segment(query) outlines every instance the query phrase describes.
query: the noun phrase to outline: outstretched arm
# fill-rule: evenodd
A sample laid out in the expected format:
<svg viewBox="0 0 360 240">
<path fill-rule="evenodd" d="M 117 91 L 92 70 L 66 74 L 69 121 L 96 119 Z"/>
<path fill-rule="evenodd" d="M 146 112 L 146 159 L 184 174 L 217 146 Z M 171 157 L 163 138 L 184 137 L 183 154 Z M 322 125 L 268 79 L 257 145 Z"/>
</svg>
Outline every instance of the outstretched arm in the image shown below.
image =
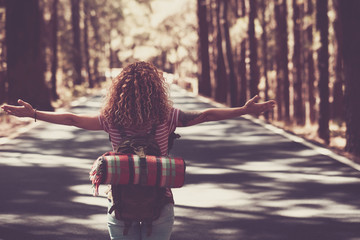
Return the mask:
<svg viewBox="0 0 360 240">
<path fill-rule="evenodd" d="M 21 100 L 17 100 L 20 106 L 7 105 L 0 106 L 6 113 L 19 117 L 30 117 L 36 120 L 40 120 L 56 124 L 66 125 L 73 126 L 89 130 L 102 130 L 99 120 L 97 115 L 82 115 L 70 113 L 60 113 L 54 112 L 38 111 L 33 108 L 30 104 Z"/>
<path fill-rule="evenodd" d="M 179 125 L 183 127 L 190 126 L 201 123 L 211 121 L 217 121 L 229 119 L 241 116 L 247 114 L 252 114 L 256 115 L 274 108 L 276 103 L 272 100 L 261 103 L 256 103 L 260 96 L 255 96 L 247 102 L 244 106 L 240 107 L 232 108 L 211 108 L 200 111 L 186 112 L 180 111 L 179 120 Z"/>
</svg>

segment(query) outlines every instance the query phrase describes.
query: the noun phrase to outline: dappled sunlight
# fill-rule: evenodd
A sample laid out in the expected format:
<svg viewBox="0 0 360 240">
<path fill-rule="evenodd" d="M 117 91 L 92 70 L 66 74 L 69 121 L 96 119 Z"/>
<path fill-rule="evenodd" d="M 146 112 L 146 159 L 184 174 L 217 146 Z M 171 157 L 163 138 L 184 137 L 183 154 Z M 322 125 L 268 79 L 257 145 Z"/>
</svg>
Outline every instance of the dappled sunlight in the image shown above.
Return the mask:
<svg viewBox="0 0 360 240">
<path fill-rule="evenodd" d="M 106 223 L 106 213 L 98 214 L 90 215 L 85 218 L 73 216 L 44 215 L 36 215 L 38 216 L 24 214 L 20 215 L 10 214 L 0 214 L 0 222 L 3 226 L 12 225 L 19 225 L 17 226 L 25 225 L 32 222 L 32 228 L 27 234 L 38 236 L 47 235 L 51 235 L 55 237 L 61 238 L 66 234 L 76 235 L 75 234 L 72 229 L 76 228 L 82 233 L 86 236 L 90 232 L 87 232 L 86 226 L 91 226 L 91 228 L 99 230 L 104 230 L 104 226 Z M 52 230 L 56 227 L 56 231 Z"/>
<path fill-rule="evenodd" d="M 264 201 L 259 205 L 266 207 L 276 209 L 280 209 L 273 212 L 282 216 L 298 218 L 311 217 L 338 217 L 345 216 L 348 214 L 352 214 L 359 211 L 358 207 L 347 204 L 340 204 L 334 201 L 325 198 L 323 199 L 316 198 L 312 199 L 286 199 L 278 201 Z"/>
<path fill-rule="evenodd" d="M 175 131 L 183 137 L 175 142 L 172 155 L 184 157 L 187 165 L 184 187 L 172 190 L 174 195 L 176 220 L 172 240 L 189 239 L 203 239 L 203 233 L 209 234 L 215 239 L 270 239 L 282 240 L 297 239 L 293 233 L 301 232 L 302 239 L 313 239 L 310 233 L 316 231 L 328 232 L 340 230 L 351 229 L 353 234 L 357 234 L 360 211 L 360 196 L 358 191 L 360 184 L 360 173 L 306 145 L 296 139 L 290 141 L 282 135 L 274 134 L 271 129 L 264 128 L 249 119 L 240 118 L 216 123 L 210 122 L 187 128 L 179 128 Z M 49 239 L 84 239 L 91 234 L 98 236 L 91 239 L 103 239 L 107 238 L 106 225 L 106 212 L 108 201 L 105 194 L 108 186 L 100 186 L 100 197 L 92 197 L 93 191 L 88 174 L 95 159 L 110 148 L 107 134 L 100 131 L 86 131 L 66 126 L 60 126 L 41 123 L 31 130 L 1 146 L 0 157 L 0 178 L 4 194 L 0 195 L 1 206 L 0 231 L 7 231 L 13 233 L 10 229 L 19 226 L 26 226 L 19 239 L 36 239 L 40 236 L 50 236 Z M 207 103 L 198 103 L 193 97 L 176 95 L 176 91 L 173 95 L 176 105 L 180 102 L 183 110 L 193 110 L 212 106 Z M 96 108 L 93 99 L 77 105 L 76 111 L 83 112 L 87 103 Z"/>
<path fill-rule="evenodd" d="M 5 166 L 22 167 L 36 167 L 47 168 L 66 167 L 80 169 L 85 169 L 90 171 L 91 165 L 91 161 L 82 161 L 77 158 L 64 157 L 53 155 L 48 155 L 28 153 L 9 153 L 11 152 L 3 153 L 0 152 L 0 163 Z"/>
<path fill-rule="evenodd" d="M 250 161 L 239 165 L 235 165 L 231 167 L 238 170 L 250 171 L 261 172 L 284 171 L 291 170 L 291 167 L 278 161 L 278 163 L 273 161 L 269 162 L 265 162 L 263 161 L 259 162 L 253 161 L 255 162 Z"/>
<path fill-rule="evenodd" d="M 99 195 L 95 197 L 94 195 L 93 197 L 93 190 L 94 190 L 91 185 L 92 184 L 82 184 L 84 185 L 79 185 L 69 186 L 69 190 L 74 192 L 78 194 L 69 200 L 76 203 L 98 206 L 102 207 L 107 206 L 108 200 L 107 201 L 107 196 L 105 193 L 108 188 L 108 186 L 100 186 L 100 188 Z"/>
<path fill-rule="evenodd" d="M 189 206 L 193 207 L 206 208 L 218 207 L 220 202 L 223 207 L 231 209 L 231 207 L 238 206 L 245 206 L 251 202 L 251 195 L 240 191 L 234 191 L 232 187 L 234 186 L 230 183 L 228 190 L 225 184 L 209 184 L 198 184 L 186 186 L 181 189 L 173 189 L 174 194 L 175 196 L 176 204 L 184 206 Z M 179 194 L 177 195 L 177 191 Z"/>
<path fill-rule="evenodd" d="M 292 136 L 277 128 L 269 127 L 261 121 L 257 121 L 251 117 L 247 117 L 213 123 L 209 122 L 188 128 L 178 128 L 177 132 L 182 136 L 175 144 L 172 154 L 183 156 L 187 164 L 187 173 L 184 188 L 172 190 L 175 196 L 177 221 L 174 227 L 176 239 L 201 239 L 201 232 L 211 231 L 213 239 L 227 239 L 226 233 L 236 235 L 240 239 L 300 239 L 318 239 L 312 234 L 321 228 L 323 232 L 330 232 L 335 229 L 344 232 L 349 226 L 353 229 L 359 221 L 360 211 L 360 196 L 358 192 L 360 184 L 360 174 L 341 162 L 335 161 L 327 151 L 322 148 L 310 145 L 301 138 Z M 188 95 L 180 95 L 172 94 L 175 101 L 182 110 L 198 110 L 213 105 L 203 102 L 199 105 Z M 201 230 L 196 231 L 198 235 L 186 234 L 190 226 Z M 335 234 L 324 234 L 328 236 Z"/>
<path fill-rule="evenodd" d="M 328 176 L 320 174 L 302 173 L 280 172 L 276 172 L 274 173 L 263 173 L 262 175 L 267 177 L 272 178 L 277 181 L 282 182 L 280 181 L 288 182 L 309 181 L 324 184 L 345 184 L 347 183 L 360 184 L 360 180 L 358 177 L 336 176 Z"/>
</svg>

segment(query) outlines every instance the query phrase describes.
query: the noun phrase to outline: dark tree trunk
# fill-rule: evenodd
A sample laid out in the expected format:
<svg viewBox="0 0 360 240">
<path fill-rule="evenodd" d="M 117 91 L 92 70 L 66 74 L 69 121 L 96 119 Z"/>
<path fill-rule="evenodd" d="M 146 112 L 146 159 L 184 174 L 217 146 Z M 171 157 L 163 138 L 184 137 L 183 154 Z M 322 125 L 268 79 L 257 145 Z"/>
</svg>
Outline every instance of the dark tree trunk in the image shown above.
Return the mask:
<svg viewBox="0 0 360 240">
<path fill-rule="evenodd" d="M 279 44 L 275 46 L 276 48 L 276 55 L 275 53 L 276 61 L 276 92 L 277 112 L 277 120 L 282 121 L 283 119 L 283 97 L 282 93 L 283 83 L 283 72 L 281 66 L 281 53 L 282 49 Z M 274 11 L 275 9 L 276 30 L 276 42 L 280 43 L 281 39 L 281 8 L 280 4 L 276 3 Z"/>
<path fill-rule="evenodd" d="M 282 25 L 281 32 L 281 42 L 280 46 L 283 48 L 281 56 L 282 67 L 283 71 L 283 88 L 284 112 L 284 119 L 286 122 L 290 122 L 290 101 L 289 92 L 290 88 L 289 79 L 288 58 L 288 41 L 287 34 L 288 36 L 287 29 L 287 5 L 286 0 L 282 0 L 282 15 L 281 13 L 282 22 L 281 27 Z"/>
<path fill-rule="evenodd" d="M 301 47 L 301 34 L 302 24 L 301 13 L 301 9 L 296 0 L 292 0 L 293 9 L 293 13 L 294 35 L 294 43 L 293 66 L 294 64 L 293 71 L 294 96 L 294 116 L 295 120 L 298 125 L 305 125 L 305 112 L 304 107 L 302 90 L 303 86 L 302 81 L 303 83 L 302 77 L 303 67 L 301 55 L 302 50 Z"/>
<path fill-rule="evenodd" d="M 225 40 L 225 48 L 226 56 L 225 60 L 226 66 L 226 70 L 228 78 L 228 98 L 227 103 L 232 107 L 236 106 L 238 105 L 237 100 L 237 79 L 235 73 L 233 55 L 231 43 L 230 39 L 229 26 L 227 14 L 228 12 L 228 2 L 227 0 L 223 0 L 223 12 L 222 16 L 223 28 L 223 33 Z"/>
<path fill-rule="evenodd" d="M 290 122 L 290 114 L 289 109 L 290 105 L 289 92 L 289 80 L 288 57 L 288 48 L 287 41 L 288 43 L 287 32 L 287 11 L 286 0 L 278 0 L 275 6 L 276 30 L 276 40 L 277 44 L 276 49 L 276 61 L 277 69 L 276 67 L 277 77 L 277 83 L 276 98 L 278 106 L 277 116 L 279 120 L 285 120 L 285 122 Z"/>
<path fill-rule="evenodd" d="M 77 86 L 83 82 L 81 73 L 82 65 L 81 43 L 80 34 L 80 0 L 71 0 L 71 10 L 73 38 L 73 47 L 72 52 L 73 50 L 74 73 L 74 82 Z"/>
<path fill-rule="evenodd" d="M 205 0 L 197 0 L 197 8 L 199 36 L 198 50 L 199 60 L 199 69 L 200 73 L 198 81 L 199 83 L 199 94 L 210 97 L 211 95 L 210 69 L 209 50 L 209 45 L 208 34 L 209 36 L 207 17 L 207 8 Z"/>
<path fill-rule="evenodd" d="M 315 84 L 315 72 L 313 52 L 313 24 L 311 23 L 310 22 L 306 29 L 306 45 L 308 46 L 306 52 L 307 75 L 308 81 L 308 90 L 309 112 L 310 123 L 315 123 L 317 118 L 316 117 L 316 108 L 315 110 L 316 105 Z M 313 7 L 313 0 L 307 0 L 307 10 L 306 10 L 308 17 L 312 18 L 314 10 Z"/>
<path fill-rule="evenodd" d="M 5 0 L 6 10 L 6 36 L 7 58 L 7 72 L 9 88 L 8 91 L 8 103 L 15 104 L 20 98 L 31 103 L 36 108 L 44 110 L 53 110 L 50 100 L 50 94 L 45 82 L 44 74 L 45 68 L 45 61 L 41 36 L 42 16 L 39 8 L 39 4 L 37 0 L 29 0 L 25 1 L 17 0 Z"/>
<path fill-rule="evenodd" d="M 259 82 L 259 68 L 258 63 L 257 44 L 257 40 L 255 34 L 255 21 L 257 10 L 256 1 L 250 0 L 249 1 L 249 7 L 250 5 L 249 14 L 249 20 L 248 33 L 249 37 L 250 63 L 250 80 L 249 84 L 250 90 L 250 97 L 252 97 L 258 94 L 259 92 L 258 86 Z"/>
<path fill-rule="evenodd" d="M 215 7 L 216 7 L 216 39 L 216 44 L 217 54 L 215 76 L 216 81 L 215 100 L 222 103 L 226 103 L 227 98 L 226 93 L 227 95 L 227 78 L 226 73 L 224 56 L 222 48 L 222 37 L 221 33 L 220 12 L 220 4 L 221 3 L 217 2 Z"/>
<path fill-rule="evenodd" d="M 359 80 L 360 72 L 360 31 L 358 27 L 354 27 L 354 23 L 360 23 L 360 1 L 356 0 L 348 0 L 346 1 L 339 1 L 339 10 L 343 34 L 343 56 L 344 66 L 345 88 L 345 96 L 346 126 L 347 126 L 346 133 L 346 139 L 347 141 L 345 150 L 360 158 L 360 113 L 359 109 L 360 97 L 360 78 Z"/>
<path fill-rule="evenodd" d="M 329 122 L 330 116 L 329 93 L 329 73 L 328 68 L 329 68 L 328 37 L 328 32 L 329 22 L 327 14 L 328 8 L 328 0 L 316 0 L 317 18 L 317 28 L 319 29 L 321 46 L 318 51 L 318 58 L 319 80 L 319 84 L 318 84 L 320 100 L 319 113 L 319 127 L 318 131 L 319 137 L 329 144 Z"/>
<path fill-rule="evenodd" d="M 243 39 L 240 44 L 240 58 L 238 72 L 239 70 L 240 81 L 240 85 L 239 104 L 241 106 L 245 104 L 248 98 L 247 95 L 247 83 L 246 64 L 246 41 L 247 40 Z"/>
<path fill-rule="evenodd" d="M 343 90 L 344 82 L 343 57 L 342 44 L 343 46 L 342 39 L 341 34 L 342 34 L 340 18 L 339 17 L 339 0 L 333 0 L 333 5 L 337 14 L 335 21 L 333 23 L 335 33 L 336 43 L 336 49 L 335 56 L 336 60 L 335 69 L 335 80 L 333 88 L 333 92 L 332 113 L 332 118 L 337 121 L 341 122 L 341 121 L 345 120 L 344 115 L 345 117 L 344 104 L 344 94 Z"/>
<path fill-rule="evenodd" d="M 240 78 L 240 84 L 239 101 L 239 105 L 241 105 L 241 106 L 245 104 L 247 100 L 247 83 L 246 64 L 246 39 L 242 39 L 240 45 L 240 56 L 238 70 Z M 245 17 L 246 15 L 246 9 L 245 0 L 241 0 L 241 6 L 240 4 L 241 10 L 241 17 Z"/>
<path fill-rule="evenodd" d="M 87 72 L 89 88 L 93 88 L 94 86 L 93 79 L 91 71 L 90 62 L 89 40 L 88 34 L 89 30 L 88 26 L 89 18 L 89 11 L 90 13 L 89 3 L 88 1 L 84 1 L 84 44 L 85 62 L 86 72 Z"/>
<path fill-rule="evenodd" d="M 6 99 L 7 93 L 6 88 L 6 84 L 7 80 L 6 79 L 6 71 L 2 70 L 1 72 L 0 70 L 0 104 L 4 103 Z"/>
<path fill-rule="evenodd" d="M 261 0 L 261 6 L 262 18 L 261 22 L 262 28 L 262 37 L 261 35 L 262 43 L 262 47 L 263 73 L 265 80 L 265 90 L 264 88 L 265 96 L 265 100 L 269 100 L 268 91 L 269 93 L 269 89 L 268 70 L 268 56 L 267 37 L 267 29 L 266 11 L 267 1 L 265 0 Z M 264 113 L 265 118 L 269 120 L 269 113 L 268 111 Z"/>
<path fill-rule="evenodd" d="M 59 97 L 57 93 L 57 81 L 56 76 L 58 65 L 57 51 L 58 43 L 57 33 L 58 31 L 58 13 L 57 8 L 58 4 L 58 0 L 53 0 L 52 10 L 51 21 L 51 27 L 52 25 L 51 34 L 52 38 L 50 39 L 52 40 L 51 45 L 52 52 L 51 67 L 51 93 L 52 99 L 57 100 Z"/>
</svg>

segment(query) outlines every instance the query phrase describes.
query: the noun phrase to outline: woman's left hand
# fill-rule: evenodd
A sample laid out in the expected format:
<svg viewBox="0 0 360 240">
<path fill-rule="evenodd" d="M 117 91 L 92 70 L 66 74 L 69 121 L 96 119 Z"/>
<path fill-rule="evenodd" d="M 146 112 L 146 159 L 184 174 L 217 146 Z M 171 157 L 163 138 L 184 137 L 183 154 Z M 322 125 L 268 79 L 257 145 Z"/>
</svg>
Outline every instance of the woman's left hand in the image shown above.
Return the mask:
<svg viewBox="0 0 360 240">
<path fill-rule="evenodd" d="M 261 98 L 257 95 L 251 99 L 246 103 L 244 107 L 245 107 L 247 113 L 257 115 L 261 113 L 272 109 L 275 107 L 276 103 L 274 100 L 267 101 L 262 103 L 255 103 Z"/>
</svg>

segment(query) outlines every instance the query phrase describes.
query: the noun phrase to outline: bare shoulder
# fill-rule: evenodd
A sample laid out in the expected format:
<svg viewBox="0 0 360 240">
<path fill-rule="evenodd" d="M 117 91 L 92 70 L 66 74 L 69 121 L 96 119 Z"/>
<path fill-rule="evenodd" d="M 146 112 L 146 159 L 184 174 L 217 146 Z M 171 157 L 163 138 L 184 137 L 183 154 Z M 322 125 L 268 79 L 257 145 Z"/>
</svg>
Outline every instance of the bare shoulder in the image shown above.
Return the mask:
<svg viewBox="0 0 360 240">
<path fill-rule="evenodd" d="M 190 126 L 201 123 L 205 121 L 205 115 L 203 111 L 181 111 L 180 109 L 179 116 L 179 122 L 182 127 Z"/>
</svg>

